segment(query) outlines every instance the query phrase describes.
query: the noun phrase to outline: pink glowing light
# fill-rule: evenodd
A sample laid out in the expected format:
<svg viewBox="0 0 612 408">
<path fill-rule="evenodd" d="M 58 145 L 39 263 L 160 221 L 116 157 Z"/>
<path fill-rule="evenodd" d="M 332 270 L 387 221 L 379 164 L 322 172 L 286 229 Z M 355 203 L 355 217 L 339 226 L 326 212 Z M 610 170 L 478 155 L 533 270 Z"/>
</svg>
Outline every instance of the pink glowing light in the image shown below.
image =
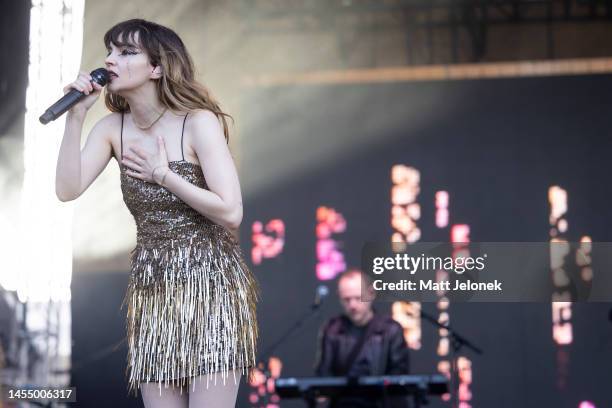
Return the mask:
<svg viewBox="0 0 612 408">
<path fill-rule="evenodd" d="M 332 238 L 333 234 L 341 233 L 346 231 L 346 221 L 342 214 L 331 208 L 322 206 L 318 208 L 316 213 L 317 223 L 315 231 L 317 240 L 316 247 L 316 255 L 317 259 L 316 272 L 317 279 L 322 280 L 331 280 L 346 269 L 346 264 L 344 254 L 339 250 L 340 245 L 339 242 Z"/>
<path fill-rule="evenodd" d="M 444 191 L 438 191 L 435 195 L 435 208 L 436 206 L 435 221 L 436 227 L 440 228 L 444 228 L 448 226 L 449 218 L 449 212 L 448 208 L 449 202 L 449 196 L 448 192 Z"/>
<path fill-rule="evenodd" d="M 270 259 L 276 257 L 283 251 L 285 240 L 285 226 L 283 221 L 279 219 L 272 219 L 265 226 L 259 221 L 254 222 L 252 226 L 252 238 L 253 247 L 251 251 L 251 257 L 254 265 L 258 265 L 262 263 L 263 259 Z"/>
</svg>

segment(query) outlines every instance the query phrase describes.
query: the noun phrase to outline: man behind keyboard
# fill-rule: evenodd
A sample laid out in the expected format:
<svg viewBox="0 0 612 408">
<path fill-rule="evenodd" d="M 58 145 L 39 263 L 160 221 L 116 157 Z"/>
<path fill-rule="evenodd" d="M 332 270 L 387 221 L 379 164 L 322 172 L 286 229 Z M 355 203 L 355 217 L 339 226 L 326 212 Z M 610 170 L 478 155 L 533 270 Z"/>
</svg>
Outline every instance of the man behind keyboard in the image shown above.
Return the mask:
<svg viewBox="0 0 612 408">
<path fill-rule="evenodd" d="M 315 365 L 315 375 L 320 376 L 344 376 L 357 377 L 361 376 L 409 374 L 409 349 L 405 341 L 401 325 L 387 315 L 377 312 L 372 306 L 374 291 L 367 276 L 357 269 L 349 269 L 339 277 L 337 294 L 345 313 L 328 320 L 320 329 L 317 355 Z M 389 397 L 386 406 L 380 398 L 359 396 L 331 398 L 329 408 L 406 408 L 410 406 L 408 397 Z M 368 286 L 368 301 L 361 301 L 361 281 Z"/>
</svg>

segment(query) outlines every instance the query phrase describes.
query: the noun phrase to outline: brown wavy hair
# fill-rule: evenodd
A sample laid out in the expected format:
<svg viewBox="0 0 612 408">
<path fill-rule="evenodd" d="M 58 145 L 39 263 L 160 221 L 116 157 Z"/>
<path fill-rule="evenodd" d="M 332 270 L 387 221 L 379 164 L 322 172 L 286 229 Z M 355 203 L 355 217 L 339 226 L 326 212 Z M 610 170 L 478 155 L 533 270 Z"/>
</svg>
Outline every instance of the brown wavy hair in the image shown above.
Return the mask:
<svg viewBox="0 0 612 408">
<path fill-rule="evenodd" d="M 104 34 L 104 43 L 107 49 L 111 49 L 111 43 L 117 47 L 128 46 L 137 46 L 146 52 L 152 66 L 161 66 L 163 76 L 156 80 L 157 94 L 162 104 L 171 110 L 191 112 L 200 109 L 204 109 L 212 111 L 222 123 L 226 141 L 229 141 L 229 130 L 226 117 L 233 119 L 231 115 L 224 113 L 207 88 L 195 79 L 195 69 L 192 59 L 180 37 L 172 30 L 164 26 L 141 19 L 133 19 L 117 23 Z M 105 103 L 108 109 L 113 112 L 129 112 L 129 105 L 123 97 L 117 94 L 105 92 Z M 138 43 L 135 37 L 138 32 Z"/>
</svg>

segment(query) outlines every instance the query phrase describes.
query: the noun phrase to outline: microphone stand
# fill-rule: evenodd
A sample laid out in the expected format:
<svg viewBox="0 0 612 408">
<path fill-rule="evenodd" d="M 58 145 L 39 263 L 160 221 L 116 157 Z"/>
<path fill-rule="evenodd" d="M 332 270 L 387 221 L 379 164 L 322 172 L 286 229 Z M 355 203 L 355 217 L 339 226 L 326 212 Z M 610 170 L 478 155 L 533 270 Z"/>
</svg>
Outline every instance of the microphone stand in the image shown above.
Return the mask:
<svg viewBox="0 0 612 408">
<path fill-rule="evenodd" d="M 481 356 L 484 352 L 467 339 L 461 335 L 454 329 L 450 326 L 441 324 L 435 317 L 421 310 L 420 315 L 426 320 L 435 326 L 446 329 L 448 331 L 451 342 L 451 384 L 450 388 L 451 392 L 451 406 L 454 408 L 458 407 L 459 393 L 458 366 L 457 368 L 458 354 L 462 346 L 465 346 Z"/>
<path fill-rule="evenodd" d="M 263 365 L 264 369 L 263 371 L 266 381 L 271 377 L 271 373 L 267 364 L 274 351 L 283 343 L 307 321 L 313 316 L 317 314 L 320 309 L 323 298 L 312 303 L 307 311 L 298 318 L 293 325 L 288 328 L 280 337 L 267 348 L 263 354 Z M 316 406 L 316 397 L 312 395 L 306 398 L 309 406 L 314 407 Z"/>
</svg>

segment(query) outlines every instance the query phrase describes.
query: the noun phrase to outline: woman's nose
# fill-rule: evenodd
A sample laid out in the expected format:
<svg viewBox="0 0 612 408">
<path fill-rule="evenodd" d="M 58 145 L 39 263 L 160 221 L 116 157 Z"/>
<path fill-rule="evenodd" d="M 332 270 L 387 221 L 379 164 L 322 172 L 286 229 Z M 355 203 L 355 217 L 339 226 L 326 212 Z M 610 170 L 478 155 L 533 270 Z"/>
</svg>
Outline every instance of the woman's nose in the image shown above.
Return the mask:
<svg viewBox="0 0 612 408">
<path fill-rule="evenodd" d="M 108 67 L 115 64 L 114 58 L 111 52 L 105 59 L 105 63 L 107 67 Z"/>
</svg>

